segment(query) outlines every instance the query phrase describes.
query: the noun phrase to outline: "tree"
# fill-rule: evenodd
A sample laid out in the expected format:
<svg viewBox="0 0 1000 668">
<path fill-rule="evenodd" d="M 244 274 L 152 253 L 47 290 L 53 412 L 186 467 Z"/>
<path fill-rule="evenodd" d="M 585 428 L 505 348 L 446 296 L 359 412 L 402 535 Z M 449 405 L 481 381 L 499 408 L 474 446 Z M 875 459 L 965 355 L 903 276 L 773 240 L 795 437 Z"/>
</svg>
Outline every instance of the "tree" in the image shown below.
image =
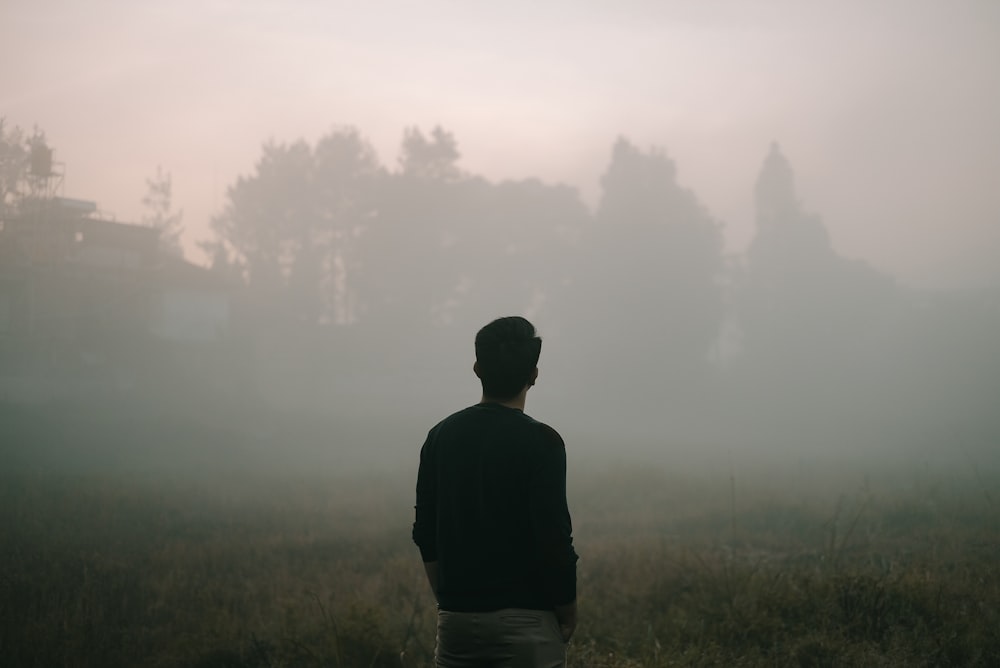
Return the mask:
<svg viewBox="0 0 1000 668">
<path fill-rule="evenodd" d="M 460 155 L 454 136 L 436 125 L 431 132 L 430 139 L 426 138 L 418 127 L 405 128 L 399 161 L 401 173 L 423 179 L 443 181 L 454 181 L 460 178 L 461 172 L 457 165 Z"/>
<path fill-rule="evenodd" d="M 0 219 L 4 218 L 16 204 L 23 183 L 28 174 L 30 166 L 30 141 L 19 127 L 7 128 L 4 118 L 0 118 Z"/>
<path fill-rule="evenodd" d="M 303 139 L 291 144 L 266 143 L 253 175 L 241 177 L 228 190 L 226 208 L 211 223 L 214 239 L 209 242 L 215 256 L 240 269 L 259 304 L 274 315 L 289 316 L 300 322 L 349 324 L 360 318 L 356 283 L 362 270 L 356 244 L 377 212 L 376 194 L 383 170 L 371 145 L 352 127 L 335 129 L 318 141 L 314 150 Z"/>
<path fill-rule="evenodd" d="M 496 308 L 508 313 L 518 313 L 545 322 L 548 318 L 559 320 L 558 304 L 563 300 L 572 275 L 571 257 L 577 249 L 575 243 L 590 220 L 590 215 L 575 189 L 564 185 L 548 185 L 534 178 L 485 185 L 476 192 L 475 214 L 466 221 L 462 257 L 469 277 L 466 307 L 475 323 L 493 318 Z"/>
<path fill-rule="evenodd" d="M 183 230 L 181 223 L 183 218 L 183 210 L 172 210 L 172 176 L 158 165 L 155 176 L 146 180 L 147 192 L 141 201 L 146 211 L 141 221 L 146 225 L 158 231 L 161 250 L 179 257 L 183 257 L 183 251 L 180 241 Z"/>
<path fill-rule="evenodd" d="M 360 239 L 364 269 L 361 299 L 364 316 L 379 327 L 428 330 L 433 322 L 440 324 L 449 321 L 463 290 L 463 229 L 471 220 L 470 203 L 481 182 L 461 173 L 457 165 L 459 153 L 454 136 L 437 126 L 432 132 L 430 140 L 416 127 L 404 130 L 397 169 L 379 183 L 377 216 L 373 218 Z"/>
<path fill-rule="evenodd" d="M 678 185 L 676 167 L 663 151 L 655 148 L 644 152 L 622 137 L 613 146 L 610 164 L 602 178 L 602 195 L 592 228 L 587 236 L 575 270 L 576 301 L 581 317 L 580 330 L 590 332 L 597 346 L 624 346 L 620 355 L 608 355 L 606 350 L 580 351 L 580 355 L 593 361 L 593 374 L 601 379 L 601 386 L 638 397 L 637 409 L 664 406 L 668 396 L 690 388 L 694 380 L 703 377 L 708 367 L 708 354 L 719 333 L 723 312 L 720 278 L 723 269 L 721 226 L 703 207 L 692 192 Z"/>
<path fill-rule="evenodd" d="M 359 248 L 360 240 L 378 214 L 380 189 L 384 181 L 384 171 L 372 146 L 353 128 L 345 128 L 326 135 L 317 144 L 315 152 L 316 182 L 318 189 L 318 228 L 312 235 L 313 255 L 301 254 L 302 260 L 310 259 L 308 271 L 320 277 L 326 287 L 328 296 L 332 298 L 333 320 L 345 324 L 357 323 L 361 317 L 360 277 L 364 270 Z"/>
<path fill-rule="evenodd" d="M 575 190 L 562 186 L 548 186 L 532 179 L 494 183 L 462 171 L 457 162 L 460 153 L 454 135 L 437 126 L 428 138 L 417 128 L 407 128 L 402 139 L 398 167 L 383 184 L 379 214 L 363 235 L 366 316 L 389 328 L 408 328 L 475 327 L 499 312 L 536 314 L 559 290 L 558 282 L 566 276 L 567 240 L 581 227 L 589 215 Z"/>
</svg>

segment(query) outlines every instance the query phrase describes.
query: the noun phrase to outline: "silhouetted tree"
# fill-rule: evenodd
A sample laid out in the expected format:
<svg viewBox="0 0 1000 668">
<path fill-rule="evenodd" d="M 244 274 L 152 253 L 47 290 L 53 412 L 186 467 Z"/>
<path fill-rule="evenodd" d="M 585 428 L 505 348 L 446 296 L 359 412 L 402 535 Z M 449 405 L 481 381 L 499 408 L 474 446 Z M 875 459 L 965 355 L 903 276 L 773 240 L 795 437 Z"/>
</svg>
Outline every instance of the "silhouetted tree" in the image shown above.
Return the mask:
<svg viewBox="0 0 1000 668">
<path fill-rule="evenodd" d="M 359 292 L 360 278 L 363 272 L 360 239 L 376 218 L 384 185 L 385 173 L 371 144 L 351 127 L 325 135 L 317 144 L 315 151 L 318 225 L 301 239 L 298 270 L 308 282 L 314 276 L 320 276 L 324 294 L 329 299 L 328 308 L 333 314 L 333 321 L 347 325 L 360 320 L 361 309 Z M 311 251 L 306 252 L 306 245 L 311 246 Z"/>
<path fill-rule="evenodd" d="M 5 216 L 16 203 L 21 186 L 28 173 L 30 165 L 30 158 L 29 141 L 24 132 L 18 127 L 8 127 L 4 119 L 0 117 L 0 219 Z"/>
<path fill-rule="evenodd" d="M 268 143 L 253 175 L 240 178 L 228 191 L 228 200 L 224 212 L 212 221 L 214 252 L 217 257 L 241 268 L 253 295 L 275 313 L 287 314 L 302 322 L 347 324 L 358 320 L 356 274 L 361 271 L 357 242 L 377 212 L 378 183 L 384 174 L 372 147 L 354 128 L 340 128 L 318 140 L 314 151 L 304 140 L 289 145 Z"/>
<path fill-rule="evenodd" d="M 467 265 L 466 273 L 471 277 L 466 301 L 471 320 L 484 322 L 490 318 L 490 310 L 525 314 L 542 322 L 560 320 L 560 302 L 564 300 L 572 278 L 572 257 L 578 250 L 579 239 L 590 221 L 590 215 L 575 189 L 566 186 L 545 184 L 535 178 L 491 184 L 477 191 L 476 212 L 468 224 L 466 249 L 463 256 Z"/>
<path fill-rule="evenodd" d="M 585 356 L 594 361 L 603 385 L 611 384 L 634 393 L 644 407 L 661 404 L 677 389 L 691 390 L 692 381 L 703 376 L 708 366 L 708 354 L 722 321 L 722 296 L 719 278 L 722 270 L 721 224 L 711 217 L 692 192 L 677 183 L 675 164 L 660 150 L 641 151 L 624 138 L 619 138 L 613 148 L 610 165 L 602 178 L 602 194 L 594 226 L 576 274 L 578 309 L 587 315 L 587 332 L 604 347 L 627 346 L 628 355 L 609 355 L 596 350 Z"/>
<path fill-rule="evenodd" d="M 536 313 L 553 294 L 553 286 L 567 275 L 567 239 L 583 225 L 588 214 L 574 189 L 545 185 L 535 180 L 495 184 L 461 171 L 456 162 L 460 152 L 452 135 L 437 127 L 428 141 L 417 128 L 404 132 L 398 169 L 385 184 L 379 215 L 364 235 L 367 296 L 364 303 L 378 322 L 437 327 L 460 323 L 466 328 L 499 312 Z"/>
<path fill-rule="evenodd" d="M 461 285 L 460 254 L 461 228 L 467 217 L 462 202 L 467 199 L 468 190 L 475 187 L 472 178 L 462 174 L 457 165 L 458 153 L 457 144 L 451 134 L 437 127 L 428 141 L 418 128 L 408 128 L 403 135 L 397 169 L 379 182 L 378 215 L 372 219 L 360 239 L 362 270 L 360 276 L 360 308 L 362 319 L 377 327 L 425 331 L 434 322 L 447 322 L 449 309 Z"/>
<path fill-rule="evenodd" d="M 443 130 L 440 126 L 434 126 L 429 139 L 416 127 L 407 128 L 404 133 L 399 160 L 401 174 L 418 178 L 441 181 L 454 181 L 461 177 L 461 172 L 457 165 L 460 155 L 457 144 L 452 134 Z"/>
<path fill-rule="evenodd" d="M 141 201 L 146 211 L 142 219 L 143 224 L 153 228 L 159 232 L 159 241 L 161 250 L 179 257 L 183 257 L 183 251 L 179 240 L 184 229 L 181 224 L 183 217 L 183 211 L 172 209 L 172 176 L 158 165 L 155 176 L 146 180 L 147 192 Z"/>
</svg>

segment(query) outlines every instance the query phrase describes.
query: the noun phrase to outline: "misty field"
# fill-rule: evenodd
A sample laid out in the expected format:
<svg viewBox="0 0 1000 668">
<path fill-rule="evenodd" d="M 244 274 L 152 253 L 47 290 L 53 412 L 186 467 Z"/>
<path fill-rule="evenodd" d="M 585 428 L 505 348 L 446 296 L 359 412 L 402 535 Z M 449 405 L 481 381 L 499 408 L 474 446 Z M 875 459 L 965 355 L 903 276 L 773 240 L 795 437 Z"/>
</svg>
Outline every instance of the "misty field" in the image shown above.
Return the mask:
<svg viewBox="0 0 1000 668">
<path fill-rule="evenodd" d="M 433 648 L 435 613 L 416 550 L 409 540 L 413 483 L 405 473 L 337 474 L 335 467 L 310 472 L 186 471 L 53 472 L 21 465 L 0 479 L 0 665 L 11 666 L 193 666 L 201 668 L 288 666 L 428 666 Z M 998 516 L 989 481 L 976 477 L 920 475 L 890 489 L 847 472 L 743 480 L 738 472 L 721 471 L 716 475 L 672 475 L 666 467 L 620 464 L 572 466 L 570 499 L 579 554 L 580 627 L 569 648 L 570 666 L 821 665 L 1000 665 L 1000 598 Z"/>
</svg>

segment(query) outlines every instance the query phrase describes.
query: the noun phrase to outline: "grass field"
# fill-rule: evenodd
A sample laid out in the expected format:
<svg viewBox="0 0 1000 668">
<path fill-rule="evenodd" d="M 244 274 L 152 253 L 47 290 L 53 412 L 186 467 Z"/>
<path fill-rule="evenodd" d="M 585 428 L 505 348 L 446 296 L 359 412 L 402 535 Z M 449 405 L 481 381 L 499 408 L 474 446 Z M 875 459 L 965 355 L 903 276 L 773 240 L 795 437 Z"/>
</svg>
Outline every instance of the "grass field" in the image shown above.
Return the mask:
<svg viewBox="0 0 1000 668">
<path fill-rule="evenodd" d="M 4 542 L 0 562 L 0 664 L 15 666 L 401 666 L 427 666 L 433 643 L 434 609 L 414 547 L 409 543 L 410 484 L 397 475 L 347 480 L 317 477 L 264 477 L 22 476 L 4 478 L 0 506 Z M 580 568 L 580 629 L 569 650 L 572 666 L 756 665 L 1000 665 L 1000 587 L 996 515 L 979 489 L 918 488 L 886 497 L 862 488 L 829 505 L 807 498 L 777 502 L 770 494 L 738 504 L 733 514 L 731 499 L 708 500 L 695 481 L 674 480 L 654 470 L 621 470 L 588 474 L 573 490 Z"/>
<path fill-rule="evenodd" d="M 304 666 L 428 666 L 433 648 L 435 610 L 410 536 L 413 482 L 409 472 L 341 475 L 328 469 L 268 474 L 225 470 L 58 470 L 21 466 L 0 474 L 0 666 L 192 666 L 200 668 Z M 579 464 L 572 463 L 570 499 L 579 554 L 580 627 L 569 649 L 570 666 L 1000 666 L 1000 541 L 994 479 L 926 473 L 889 486 L 847 472 L 803 477 L 673 474 L 661 466 Z"/>
</svg>

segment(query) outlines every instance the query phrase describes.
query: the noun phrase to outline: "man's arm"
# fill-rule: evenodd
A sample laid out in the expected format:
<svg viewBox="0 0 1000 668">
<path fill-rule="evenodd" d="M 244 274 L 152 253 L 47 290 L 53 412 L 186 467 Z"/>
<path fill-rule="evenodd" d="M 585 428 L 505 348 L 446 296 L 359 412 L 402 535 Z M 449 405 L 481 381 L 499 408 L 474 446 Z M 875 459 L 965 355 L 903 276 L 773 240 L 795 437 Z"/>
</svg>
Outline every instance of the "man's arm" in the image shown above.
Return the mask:
<svg viewBox="0 0 1000 668">
<path fill-rule="evenodd" d="M 568 640 L 575 630 L 577 619 L 576 596 L 576 563 L 578 558 L 573 547 L 572 526 L 566 498 L 566 457 L 565 446 L 559 434 L 548 426 L 541 425 L 543 438 L 536 456 L 532 473 L 530 503 L 533 529 L 540 551 L 547 589 L 546 593 L 553 602 L 564 640 Z"/>
<path fill-rule="evenodd" d="M 437 514 L 437 491 L 434 477 L 431 450 L 431 436 L 429 435 L 421 450 L 416 489 L 415 521 L 413 525 L 412 536 L 419 549 L 430 586 L 436 598 L 438 590 L 438 569 L 436 536 Z"/>
<path fill-rule="evenodd" d="M 438 564 L 437 560 L 432 562 L 424 562 L 424 567 L 428 581 L 437 601 L 438 581 Z"/>
</svg>

